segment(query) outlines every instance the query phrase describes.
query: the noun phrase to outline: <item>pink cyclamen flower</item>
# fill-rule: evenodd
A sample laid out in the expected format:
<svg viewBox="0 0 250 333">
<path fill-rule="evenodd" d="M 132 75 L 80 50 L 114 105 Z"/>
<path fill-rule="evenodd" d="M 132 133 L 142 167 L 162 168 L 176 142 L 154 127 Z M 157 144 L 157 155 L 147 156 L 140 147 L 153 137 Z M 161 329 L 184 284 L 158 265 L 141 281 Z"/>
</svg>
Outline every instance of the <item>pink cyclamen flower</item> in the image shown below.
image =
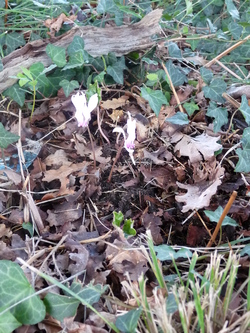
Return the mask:
<svg viewBox="0 0 250 333">
<path fill-rule="evenodd" d="M 76 93 L 78 94 L 72 95 L 71 100 L 74 105 L 76 109 L 76 111 L 75 116 L 78 122 L 78 127 L 84 127 L 88 126 L 89 120 L 90 122 L 91 117 L 90 113 L 95 109 L 98 103 L 98 96 L 99 95 L 95 94 L 90 97 L 88 104 L 86 98 L 86 97 L 84 92 L 81 91 Z"/>
<path fill-rule="evenodd" d="M 135 133 L 136 127 L 136 120 L 131 118 L 130 112 L 128 112 L 127 127 L 127 135 L 126 135 L 124 130 L 120 127 L 115 127 L 113 130 L 113 132 L 123 133 L 122 134 L 124 137 L 124 147 L 128 152 L 133 163 L 135 165 L 134 157 L 133 156 L 135 145 L 134 140 L 135 142 L 136 136 L 136 131 Z"/>
</svg>

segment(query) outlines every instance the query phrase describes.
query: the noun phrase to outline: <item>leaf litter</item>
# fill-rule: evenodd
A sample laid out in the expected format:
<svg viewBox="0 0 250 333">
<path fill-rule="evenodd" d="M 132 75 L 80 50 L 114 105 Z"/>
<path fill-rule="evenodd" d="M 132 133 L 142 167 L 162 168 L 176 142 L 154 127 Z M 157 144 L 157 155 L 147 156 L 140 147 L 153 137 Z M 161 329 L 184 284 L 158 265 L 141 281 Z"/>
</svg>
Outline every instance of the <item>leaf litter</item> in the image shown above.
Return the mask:
<svg viewBox="0 0 250 333">
<path fill-rule="evenodd" d="M 197 247 L 205 246 L 211 235 L 201 223 L 198 215 L 194 214 L 188 227 L 181 224 L 191 212 L 200 211 L 205 220 L 204 208 L 213 211 L 227 203 L 227 193 L 234 191 L 236 184 L 241 197 L 231 206 L 234 217 L 247 235 L 248 214 L 241 209 L 239 202 L 249 203 L 244 196 L 244 182 L 234 174 L 230 164 L 221 166 L 220 161 L 224 153 L 222 142 L 230 142 L 225 133 L 211 134 L 211 124 L 197 121 L 194 125 L 181 126 L 166 122 L 165 118 L 175 114 L 175 107 L 161 106 L 158 119 L 142 97 L 128 94 L 120 89 L 115 95 L 105 92 L 104 99 L 100 104 L 102 115 L 102 127 L 111 144 L 104 140 L 97 123 L 97 110 L 93 110 L 88 132 L 86 128 L 79 128 L 76 119 L 63 126 L 56 126 L 64 123 L 75 114 L 70 98 L 59 96 L 43 103 L 35 109 L 31 122 L 25 115 L 19 120 L 21 128 L 27 128 L 27 123 L 32 126 L 20 137 L 23 143 L 27 140 L 39 141 L 41 145 L 37 157 L 32 163 L 24 177 L 14 169 L 0 170 L 1 188 L 0 223 L 0 258 L 14 260 L 18 257 L 35 262 L 39 266 L 45 262 L 43 269 L 49 274 L 64 279 L 81 271 L 86 270 L 81 279 L 83 285 L 90 283 L 109 285 L 110 291 L 116 297 L 136 307 L 135 299 L 125 296 L 124 285 L 129 281 L 136 285 L 141 273 L 147 274 L 149 281 L 148 288 L 152 291 L 148 262 L 140 248 L 145 242 L 143 235 L 150 229 L 155 245 L 166 244 Z M 94 313 L 90 313 L 84 324 L 73 317 L 65 319 L 63 324 L 51 317 L 38 324 L 39 329 L 58 332 L 62 327 L 67 328 L 68 332 L 107 332 L 103 321 L 98 323 Z M 133 148 L 134 163 L 130 160 L 128 151 L 122 150 L 116 162 L 117 151 L 122 144 L 121 140 L 117 141 L 114 127 L 126 128 L 126 120 L 136 120 L 136 137 Z M 189 85 L 183 80 L 183 89 L 176 92 L 181 102 L 188 100 L 192 94 L 200 106 L 209 105 L 204 97 L 209 97 L 211 86 L 215 89 L 217 80 L 204 90 L 206 96 Z M 113 211 L 121 211 L 125 217 L 133 220 L 137 235 L 127 239 L 121 230 L 114 230 L 112 225 Z M 36 247 L 32 243 L 32 237 L 20 226 L 31 222 L 37 227 Z M 1 121 L 18 136 L 16 120 L 3 115 Z M 100 300 L 96 306 L 103 315 L 114 321 L 113 315 Z M 61 28 L 64 18 L 48 23 L 52 35 Z M 19 157 L 13 158 L 13 146 L 4 149 L 5 156 L 11 158 L 14 165 L 18 165 Z M 235 89 L 230 92 L 237 99 L 240 94 L 240 90 Z M 57 243 L 65 235 L 65 243 L 57 249 Z M 176 98 L 171 97 L 170 105 L 177 105 Z M 111 182 L 107 179 L 114 164 Z M 226 231 L 222 236 L 226 243 L 228 235 Z M 83 309 L 78 309 L 78 319 L 83 313 Z M 216 92 L 219 102 L 223 102 L 221 95 Z M 208 228 L 214 225 L 206 219 Z M 53 127 L 53 134 L 46 136 Z M 47 254 L 55 248 L 53 255 Z M 29 332 L 36 330 L 31 326 Z M 247 85 L 244 91 L 248 94 Z M 150 301 L 155 302 L 153 295 Z M 23 332 L 21 327 L 17 332 Z"/>
</svg>

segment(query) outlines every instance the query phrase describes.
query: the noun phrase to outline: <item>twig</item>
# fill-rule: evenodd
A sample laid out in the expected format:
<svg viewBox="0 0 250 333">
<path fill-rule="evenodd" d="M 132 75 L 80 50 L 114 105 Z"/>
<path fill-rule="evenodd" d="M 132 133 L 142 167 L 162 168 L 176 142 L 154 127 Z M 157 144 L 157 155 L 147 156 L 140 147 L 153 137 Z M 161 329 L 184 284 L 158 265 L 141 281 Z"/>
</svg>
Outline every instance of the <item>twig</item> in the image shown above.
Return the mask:
<svg viewBox="0 0 250 333">
<path fill-rule="evenodd" d="M 236 199 L 237 193 L 238 192 L 234 191 L 233 192 L 227 204 L 224 209 L 222 214 L 219 220 L 212 236 L 206 247 L 211 247 L 211 246 L 214 242 L 220 229 L 224 219 L 228 213 L 235 199 Z"/>
<path fill-rule="evenodd" d="M 119 149 L 118 150 L 114 161 L 112 167 L 108 178 L 108 182 L 111 182 L 112 175 L 114 168 L 115 165 L 119 157 L 124 146 L 124 140 L 123 140 Z"/>
<path fill-rule="evenodd" d="M 242 81 L 243 79 L 236 74 L 226 66 L 218 60 L 216 60 L 216 63 L 227 71 L 233 76 L 237 78 L 238 80 Z"/>
<path fill-rule="evenodd" d="M 206 67 L 207 67 L 207 68 L 214 64 L 215 62 L 223 57 L 238 47 L 244 43 L 249 40 L 250 36 L 249 34 L 248 36 L 247 36 L 242 40 L 238 42 L 224 51 L 209 62 L 203 66 Z"/>
<path fill-rule="evenodd" d="M 94 145 L 91 134 L 89 127 L 88 125 L 87 127 L 91 143 L 91 145 L 93 153 L 94 168 L 95 170 L 96 168 L 96 159 L 95 154 Z"/>
<path fill-rule="evenodd" d="M 176 100 L 181 112 L 184 113 L 185 113 L 183 108 L 180 102 L 179 98 L 177 94 L 174 86 L 172 82 L 171 78 L 165 65 L 164 64 L 163 62 L 162 65 L 162 66 L 167 76 L 169 81 L 170 87 L 174 95 Z"/>
<path fill-rule="evenodd" d="M 100 120 L 100 109 L 98 105 L 97 110 L 97 120 L 98 128 L 101 134 L 105 140 L 106 140 L 109 145 L 110 145 L 110 141 L 109 140 L 105 135 L 102 130 Z"/>
</svg>

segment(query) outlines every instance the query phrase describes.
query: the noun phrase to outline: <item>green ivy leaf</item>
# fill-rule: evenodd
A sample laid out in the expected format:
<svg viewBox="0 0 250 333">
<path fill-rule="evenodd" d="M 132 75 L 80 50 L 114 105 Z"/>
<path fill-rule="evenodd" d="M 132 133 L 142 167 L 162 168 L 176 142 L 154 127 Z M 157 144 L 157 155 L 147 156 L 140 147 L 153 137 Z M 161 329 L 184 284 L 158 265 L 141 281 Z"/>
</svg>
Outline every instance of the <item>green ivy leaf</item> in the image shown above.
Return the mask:
<svg viewBox="0 0 250 333">
<path fill-rule="evenodd" d="M 226 90 L 227 86 L 224 80 L 217 78 L 212 80 L 209 86 L 206 86 L 201 89 L 205 92 L 204 93 L 205 97 L 218 102 L 220 103 L 224 103 L 225 101 L 225 100 L 222 96 L 222 95 Z"/>
<path fill-rule="evenodd" d="M 80 51 L 73 54 L 69 57 L 69 62 L 64 66 L 63 70 L 71 69 L 74 68 L 83 66 L 87 61 L 88 63 L 88 53 L 84 51 Z"/>
<path fill-rule="evenodd" d="M 132 333 L 136 332 L 137 325 L 141 314 L 142 313 L 142 309 L 140 308 L 136 308 L 138 309 L 132 310 L 123 315 L 119 316 L 116 320 L 115 324 L 116 326 L 121 332 L 126 333 Z"/>
<path fill-rule="evenodd" d="M 148 87 L 142 87 L 141 90 L 141 96 L 148 101 L 151 108 L 155 113 L 157 117 L 163 104 L 168 105 L 168 101 L 167 99 L 161 90 L 153 90 Z"/>
<path fill-rule="evenodd" d="M 2 315 L 0 315 L 0 333 L 11 333 L 17 328 L 21 326 L 23 324 L 16 320 L 16 319 L 9 311 L 7 312 L 6 312 Z M 0 308 L 0 314 L 3 310 L 4 312 L 4 308 Z"/>
<path fill-rule="evenodd" d="M 225 3 L 227 7 L 227 11 L 228 11 L 232 18 L 238 20 L 240 18 L 239 15 L 238 9 L 237 9 L 232 0 L 225 0 Z"/>
<path fill-rule="evenodd" d="M 200 73 L 203 80 L 206 84 L 210 84 L 211 81 L 213 77 L 213 72 L 210 70 L 204 67 L 203 67 L 200 69 Z"/>
<path fill-rule="evenodd" d="M 157 254 L 157 258 L 161 261 L 170 260 L 172 261 L 173 257 L 174 259 L 185 258 L 191 258 L 192 256 L 192 252 L 189 250 L 185 248 L 180 249 L 179 251 L 175 251 L 172 247 L 165 244 L 157 246 L 154 246 L 154 249 Z"/>
<path fill-rule="evenodd" d="M 246 95 L 243 95 L 241 100 L 241 104 L 239 108 L 239 109 L 243 115 L 248 125 L 250 125 L 250 106 L 248 105 L 248 101 L 246 97 Z"/>
<path fill-rule="evenodd" d="M 17 83 L 12 86 L 4 91 L 3 94 L 9 97 L 19 104 L 21 106 L 23 106 L 25 101 L 25 92 L 24 90 L 20 88 L 19 83 L 18 85 Z"/>
<path fill-rule="evenodd" d="M 124 81 L 123 70 L 127 68 L 125 64 L 125 59 L 126 58 L 122 57 L 121 58 L 117 60 L 117 62 L 112 65 L 111 65 L 107 67 L 107 73 L 113 78 L 115 82 L 119 84 L 123 84 Z"/>
<path fill-rule="evenodd" d="M 214 123 L 213 121 L 214 127 L 214 129 L 213 129 L 215 133 L 221 130 L 221 127 L 226 124 L 227 124 L 228 120 L 228 113 L 226 108 L 218 107 L 217 108 L 217 104 L 211 101 L 210 102 L 209 106 L 207 110 L 206 116 L 214 118 Z"/>
<path fill-rule="evenodd" d="M 186 82 L 188 82 L 187 76 L 176 66 L 171 62 L 173 61 L 169 61 L 166 63 L 166 67 L 170 76 L 172 82 L 175 87 L 182 85 Z M 167 81 L 167 78 L 166 79 Z"/>
<path fill-rule="evenodd" d="M 234 23 L 233 21 L 228 24 L 228 28 L 234 39 L 236 40 L 240 39 L 241 36 L 243 31 L 243 27 L 235 22 Z"/>
<path fill-rule="evenodd" d="M 240 149 L 236 149 L 236 154 L 238 155 L 239 159 L 236 165 L 235 172 L 246 172 L 246 173 L 250 172 L 250 150 L 248 149 L 242 149 L 238 148 Z"/>
<path fill-rule="evenodd" d="M 1 260 L 0 263 L 0 307 L 4 307 L 6 308 L 20 301 L 29 296 L 33 296 L 25 301 L 20 303 L 10 310 L 13 315 L 17 320 L 23 324 L 28 325 L 33 325 L 42 321 L 45 317 L 46 312 L 45 307 L 43 303 L 38 296 L 34 295 L 35 291 L 30 284 L 27 279 L 19 265 L 10 261 L 6 260 Z"/>
<path fill-rule="evenodd" d="M 187 114 L 185 114 L 181 112 L 177 112 L 175 115 L 169 118 L 166 118 L 166 121 L 169 122 L 173 124 L 182 125 L 187 125 L 189 122 Z"/>
<path fill-rule="evenodd" d="M 24 39 L 23 34 L 21 34 L 16 32 L 12 32 L 7 34 L 6 33 L 4 42 L 1 42 L 7 46 L 4 52 L 5 55 L 7 55 L 12 52 L 16 49 L 21 46 L 24 46 L 25 44 L 26 43 Z"/>
<path fill-rule="evenodd" d="M 120 227 L 123 220 L 124 220 L 124 216 L 122 212 L 118 212 L 118 213 L 114 211 L 113 214 L 113 220 L 112 225 L 119 227 Z"/>
<path fill-rule="evenodd" d="M 169 44 L 164 44 L 167 46 L 169 55 L 172 58 L 177 59 L 181 59 L 182 57 L 181 51 L 176 43 L 172 42 L 167 43 Z"/>
<path fill-rule="evenodd" d="M 63 47 L 59 47 L 52 44 L 48 44 L 46 48 L 46 52 L 48 56 L 52 59 L 53 63 L 54 63 L 60 68 L 65 66 L 67 61 L 66 60 L 66 52 L 64 48 Z"/>
<path fill-rule="evenodd" d="M 136 234 L 136 230 L 133 227 L 134 221 L 131 219 L 126 219 L 124 223 L 123 230 L 124 233 L 126 237 L 133 236 L 137 235 Z"/>
<path fill-rule="evenodd" d="M 250 258 L 250 244 L 247 244 L 240 252 L 240 256 L 243 256 L 247 254 Z"/>
<path fill-rule="evenodd" d="M 191 116 L 192 116 L 195 111 L 199 110 L 199 108 L 197 104 L 196 105 L 193 101 L 189 103 L 188 102 L 184 103 L 183 106 L 190 117 Z"/>
<path fill-rule="evenodd" d="M 44 299 L 44 303 L 46 307 L 46 312 L 48 313 L 54 318 L 62 322 L 64 318 L 69 317 L 74 317 L 76 314 L 77 309 L 80 303 L 78 300 L 72 297 L 60 295 L 52 293 L 48 293 Z"/>
<path fill-rule="evenodd" d="M 211 222 L 216 222 L 217 224 L 223 212 L 223 209 L 220 205 L 215 211 L 211 211 L 207 210 L 204 211 L 205 215 L 209 218 Z M 228 216 L 226 216 L 223 221 L 222 226 L 231 225 L 229 226 L 234 226 L 234 227 L 238 226 L 237 222 L 233 219 Z"/>
<path fill-rule="evenodd" d="M 79 83 L 75 80 L 69 81 L 65 79 L 63 79 L 59 84 L 63 89 L 66 97 L 68 97 L 73 90 L 79 88 Z"/>
<path fill-rule="evenodd" d="M 74 36 L 73 40 L 69 46 L 68 46 L 67 50 L 67 54 L 70 56 L 74 54 L 75 53 L 79 52 L 83 52 L 84 50 L 84 42 L 83 38 L 82 38 L 79 36 Z"/>
</svg>

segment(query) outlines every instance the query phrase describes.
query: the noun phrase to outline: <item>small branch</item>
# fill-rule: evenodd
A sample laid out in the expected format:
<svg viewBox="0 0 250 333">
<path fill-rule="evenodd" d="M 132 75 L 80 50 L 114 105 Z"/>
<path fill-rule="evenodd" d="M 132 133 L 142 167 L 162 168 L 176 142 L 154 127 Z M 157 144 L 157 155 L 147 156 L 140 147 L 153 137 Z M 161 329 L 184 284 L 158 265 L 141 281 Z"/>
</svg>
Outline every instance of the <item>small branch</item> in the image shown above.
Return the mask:
<svg viewBox="0 0 250 333">
<path fill-rule="evenodd" d="M 94 168 L 95 170 L 96 168 L 96 159 L 95 155 L 94 144 L 92 138 L 91 133 L 89 129 L 89 126 L 87 126 L 88 131 L 91 143 L 91 145 L 93 153 Z"/>
<path fill-rule="evenodd" d="M 165 65 L 164 64 L 163 62 L 162 65 L 162 66 L 168 78 L 170 85 L 170 87 L 174 95 L 180 110 L 183 113 L 185 113 L 183 108 L 180 102 L 179 98 L 177 94 L 174 86 L 172 82 L 171 78 Z"/>
<path fill-rule="evenodd" d="M 123 140 L 120 147 L 119 146 L 119 150 L 118 150 L 114 161 L 112 167 L 108 178 L 108 182 L 111 182 L 112 175 L 114 168 L 115 165 L 119 157 L 124 146 L 124 140 Z"/>
<path fill-rule="evenodd" d="M 238 192 L 234 191 L 233 192 L 227 204 L 224 209 L 222 214 L 219 220 L 212 236 L 206 247 L 211 247 L 211 246 L 214 242 L 221 227 L 224 219 L 228 213 L 235 199 L 236 199 L 237 193 Z"/>
<path fill-rule="evenodd" d="M 247 36 L 242 40 L 238 42 L 224 51 L 209 62 L 203 66 L 207 68 L 208 68 L 212 65 L 218 60 L 219 60 L 225 56 L 229 53 L 233 51 L 233 50 L 237 48 L 244 43 L 250 39 L 250 35 Z"/>
</svg>

